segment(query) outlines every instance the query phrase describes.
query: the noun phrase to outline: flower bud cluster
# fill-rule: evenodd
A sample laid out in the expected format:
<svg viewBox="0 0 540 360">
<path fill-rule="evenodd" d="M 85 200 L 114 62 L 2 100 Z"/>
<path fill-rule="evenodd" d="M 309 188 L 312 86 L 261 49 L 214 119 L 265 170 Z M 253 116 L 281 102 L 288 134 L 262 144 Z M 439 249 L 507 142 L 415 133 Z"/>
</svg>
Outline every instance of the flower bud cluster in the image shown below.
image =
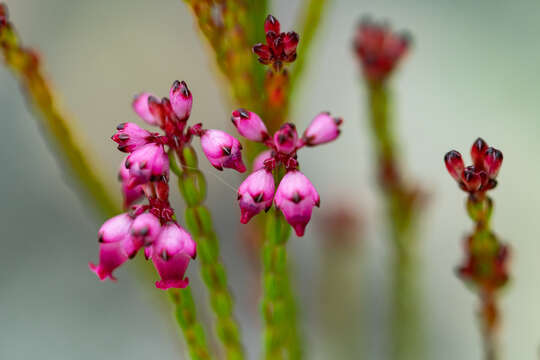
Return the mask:
<svg viewBox="0 0 540 360">
<path fill-rule="evenodd" d="M 193 101 L 192 96 L 185 82 L 175 81 L 170 89 L 169 98 L 158 99 L 149 93 L 143 93 L 135 97 L 133 104 L 134 110 L 147 124 L 160 127 L 164 133 L 150 132 L 133 123 L 121 123 L 112 138 L 118 145 L 119 150 L 129 154 L 122 162 L 119 173 L 124 201 L 124 207 L 131 210 L 106 221 L 99 231 L 99 265 L 90 264 L 90 268 L 102 280 L 109 278 L 114 280 L 113 271 L 129 259 L 133 258 L 142 249 L 146 258 L 152 261 L 161 278 L 156 284 L 159 289 L 183 288 L 189 284 L 185 273 L 190 260 L 196 257 L 196 245 L 192 238 L 176 221 L 174 211 L 169 204 L 169 161 L 168 152 L 180 154 L 185 146 L 189 145 L 193 137 L 200 137 L 203 150 L 211 164 L 218 169 L 232 168 L 244 173 L 245 167 L 242 161 L 240 143 L 230 135 L 219 130 L 203 129 L 202 124 L 187 126 Z M 143 197 L 147 200 L 146 204 L 133 205 Z"/>
<path fill-rule="evenodd" d="M 394 32 L 385 24 L 375 22 L 368 18 L 364 18 L 358 26 L 354 40 L 354 49 L 361 63 L 366 79 L 371 82 L 384 82 L 393 71 L 407 52 L 410 46 L 410 37 L 406 34 L 402 34 Z"/>
<path fill-rule="evenodd" d="M 492 147 L 489 147 L 483 139 L 479 138 L 473 143 L 471 150 L 471 157 L 474 165 L 465 167 L 464 162 L 460 153 L 454 150 L 450 151 L 445 155 L 444 160 L 447 169 L 449 173 L 457 182 L 461 189 L 472 194 L 482 194 L 489 190 L 493 189 L 497 186 L 497 182 L 496 178 L 503 161 L 503 156 L 502 152 Z"/>
<path fill-rule="evenodd" d="M 255 159 L 252 172 L 238 188 L 238 200 L 241 212 L 241 222 L 246 223 L 254 216 L 264 210 L 268 211 L 273 203 L 281 211 L 298 236 L 302 236 L 311 217 L 313 207 L 320 205 L 320 197 L 316 190 L 307 177 L 298 170 L 297 151 L 305 146 L 314 146 L 330 142 L 336 139 L 340 132 L 341 118 L 334 118 L 328 113 L 324 112 L 316 116 L 300 138 L 295 127 L 291 122 L 285 124 L 271 136 L 261 118 L 256 114 L 244 109 L 239 109 L 232 112 L 232 121 L 241 135 L 252 141 L 263 143 L 269 148 L 264 151 Z M 275 180 L 280 168 L 284 168 L 286 172 L 276 188 Z"/>
<path fill-rule="evenodd" d="M 297 57 L 296 49 L 299 42 L 299 35 L 295 32 L 289 32 L 285 33 L 280 31 L 280 24 L 278 20 L 271 15 L 268 15 L 265 21 L 264 27 L 266 36 L 266 44 L 259 43 L 253 46 L 253 51 L 258 57 L 258 61 L 265 65 L 271 64 L 275 71 L 279 71 L 282 67 L 284 63 L 292 63 Z"/>
</svg>

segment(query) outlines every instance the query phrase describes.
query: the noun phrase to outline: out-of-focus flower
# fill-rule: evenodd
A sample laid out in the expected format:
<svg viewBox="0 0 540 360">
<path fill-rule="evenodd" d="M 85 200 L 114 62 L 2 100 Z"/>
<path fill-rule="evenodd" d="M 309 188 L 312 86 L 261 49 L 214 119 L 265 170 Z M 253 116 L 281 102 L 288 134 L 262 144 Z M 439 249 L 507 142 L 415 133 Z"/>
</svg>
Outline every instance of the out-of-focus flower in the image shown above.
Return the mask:
<svg viewBox="0 0 540 360">
<path fill-rule="evenodd" d="M 263 210 L 267 210 L 271 207 L 274 195 L 275 187 L 273 174 L 266 169 L 262 168 L 254 172 L 245 179 L 238 189 L 238 199 L 241 211 L 241 222 L 245 224 L 255 215 Z"/>
<path fill-rule="evenodd" d="M 299 35 L 295 32 L 291 32 L 285 33 L 280 31 L 280 24 L 278 20 L 271 15 L 268 15 L 265 22 L 266 44 L 259 43 L 253 46 L 253 51 L 258 57 L 259 62 L 266 65 L 271 64 L 276 71 L 278 71 L 282 68 L 283 64 L 293 62 L 297 56 L 296 51 L 299 41 Z"/>
</svg>

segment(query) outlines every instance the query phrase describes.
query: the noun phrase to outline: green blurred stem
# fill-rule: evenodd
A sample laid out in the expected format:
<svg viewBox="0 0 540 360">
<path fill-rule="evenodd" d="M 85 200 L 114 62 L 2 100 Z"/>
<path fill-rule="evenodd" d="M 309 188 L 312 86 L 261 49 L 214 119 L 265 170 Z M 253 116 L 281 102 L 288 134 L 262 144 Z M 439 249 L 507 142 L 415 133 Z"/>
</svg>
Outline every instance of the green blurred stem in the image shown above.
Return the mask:
<svg viewBox="0 0 540 360">
<path fill-rule="evenodd" d="M 239 325 L 233 315 L 234 304 L 232 295 L 228 288 L 226 270 L 220 258 L 219 243 L 213 225 L 210 213 L 204 203 L 206 196 L 206 181 L 203 174 L 198 168 L 197 156 L 193 148 L 188 146 L 177 154 L 180 160 L 180 168 L 178 167 L 173 151 L 169 153 L 171 169 L 178 177 L 179 188 L 186 204 L 185 218 L 187 227 L 197 243 L 197 250 L 201 265 L 201 274 L 209 293 L 209 297 L 212 309 L 216 317 L 216 324 L 217 334 L 223 346 L 228 360 L 239 360 L 244 359 L 244 352 L 240 337 Z"/>
<path fill-rule="evenodd" d="M 183 333 L 185 341 L 187 345 L 191 360 L 210 360 L 211 358 L 206 340 L 204 329 L 197 319 L 195 305 L 190 287 L 183 289 L 174 289 L 168 290 L 169 296 L 171 301 L 174 306 L 174 314 L 177 322 Z"/>
<path fill-rule="evenodd" d="M 279 210 L 273 208 L 266 218 L 266 235 L 262 250 L 263 276 L 263 296 L 261 306 L 264 324 L 263 336 L 264 344 L 264 359 L 268 360 L 291 359 L 301 359 L 302 355 L 300 339 L 297 326 L 297 311 L 294 296 L 291 289 L 286 246 L 290 236 L 291 228 Z M 288 358 L 285 354 L 285 349 L 288 353 Z M 281 176 L 276 176 L 279 180 Z"/>
<path fill-rule="evenodd" d="M 304 73 L 306 65 L 306 60 L 309 58 L 312 45 L 326 9 L 330 0 L 305 0 L 301 9 L 304 9 L 300 23 L 300 41 L 298 47 L 298 56 L 294 64 L 294 71 L 291 72 L 290 85 L 290 97 L 294 96 L 298 81 Z"/>
<path fill-rule="evenodd" d="M 117 214 L 121 211 L 115 198 L 105 185 L 94 165 L 90 162 L 89 155 L 90 151 L 73 131 L 73 121 L 61 111 L 54 93 L 44 76 L 41 66 L 41 62 L 37 53 L 31 49 L 23 47 L 12 24 L 0 26 L 0 51 L 3 56 L 5 65 L 17 78 L 29 104 L 40 121 L 40 125 L 47 135 L 49 142 L 54 148 L 64 168 L 75 181 L 84 195 L 86 204 L 90 203 L 97 208 L 98 212 L 105 217 L 110 217 Z"/>
<path fill-rule="evenodd" d="M 405 360 L 422 358 L 419 353 L 421 347 L 420 306 L 416 281 L 416 249 L 415 226 L 417 215 L 417 191 L 411 189 L 404 183 L 398 163 L 397 154 L 398 152 L 390 110 L 390 99 L 389 90 L 384 82 L 372 82 L 367 85 L 369 102 L 370 117 L 378 168 L 378 180 L 385 199 L 392 240 L 394 244 L 395 254 L 393 274 L 393 355 L 392 359 L 401 359 Z"/>
</svg>

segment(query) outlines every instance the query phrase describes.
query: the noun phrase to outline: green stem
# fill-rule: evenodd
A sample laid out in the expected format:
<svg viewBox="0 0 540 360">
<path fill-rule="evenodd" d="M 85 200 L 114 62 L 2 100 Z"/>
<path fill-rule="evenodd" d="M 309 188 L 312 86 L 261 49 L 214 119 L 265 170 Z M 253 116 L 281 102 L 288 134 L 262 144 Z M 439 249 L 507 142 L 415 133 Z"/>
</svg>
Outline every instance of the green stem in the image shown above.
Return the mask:
<svg viewBox="0 0 540 360">
<path fill-rule="evenodd" d="M 174 289 L 168 290 L 169 296 L 171 301 L 174 306 L 174 314 L 178 324 L 182 330 L 189 353 L 192 360 L 210 360 L 211 358 L 206 340 L 204 329 L 197 319 L 196 314 L 196 310 L 191 291 L 189 287 L 182 289 Z"/>
<path fill-rule="evenodd" d="M 213 228 L 213 224 L 209 210 L 204 205 L 206 194 L 206 181 L 203 174 L 198 168 L 196 153 L 192 147 L 186 146 L 178 155 L 180 160 L 181 168 L 179 168 L 172 152 L 169 153 L 171 169 L 178 177 L 180 191 L 186 203 L 186 210 L 185 217 L 187 226 L 197 244 L 197 250 L 201 265 L 201 274 L 209 292 L 209 297 L 212 309 L 216 317 L 216 324 L 217 334 L 225 350 L 226 359 L 233 360 L 240 360 L 245 358 L 243 347 L 241 343 L 239 327 L 233 313 L 234 304 L 232 295 L 228 288 L 226 270 L 220 258 L 219 243 L 215 232 Z"/>
<path fill-rule="evenodd" d="M 301 342 L 297 325 L 297 310 L 294 296 L 291 289 L 286 247 L 291 229 L 280 211 L 274 208 L 267 217 L 266 226 L 266 236 L 262 251 L 263 267 L 263 296 L 261 306 L 264 324 L 264 359 L 269 360 L 285 359 L 284 349 L 289 353 L 288 359 L 302 359 Z"/>
<path fill-rule="evenodd" d="M 370 118 L 378 164 L 378 180 L 386 202 L 391 235 L 395 250 L 393 278 L 393 350 L 392 354 L 394 359 L 421 359 L 422 334 L 419 317 L 421 313 L 416 280 L 417 276 L 415 266 L 417 262 L 415 258 L 416 247 L 415 228 L 418 212 L 418 190 L 412 189 L 404 182 L 396 155 L 398 152 L 390 110 L 390 101 L 389 92 L 385 83 L 379 82 L 368 83 L 368 91 Z"/>
</svg>

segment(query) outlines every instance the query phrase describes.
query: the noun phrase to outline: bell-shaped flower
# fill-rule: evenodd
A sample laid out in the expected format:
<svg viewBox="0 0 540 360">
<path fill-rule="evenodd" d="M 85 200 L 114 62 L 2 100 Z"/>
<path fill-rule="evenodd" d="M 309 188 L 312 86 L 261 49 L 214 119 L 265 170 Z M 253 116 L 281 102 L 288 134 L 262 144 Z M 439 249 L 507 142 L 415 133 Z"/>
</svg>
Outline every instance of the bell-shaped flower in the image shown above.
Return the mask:
<svg viewBox="0 0 540 360">
<path fill-rule="evenodd" d="M 97 275 L 99 279 L 103 281 L 107 278 L 109 278 L 114 281 L 117 279 L 111 273 L 129 259 L 126 249 L 126 244 L 129 248 L 131 240 L 129 236 L 125 236 L 121 241 L 100 243 L 99 258 L 99 266 L 89 262 L 89 268 Z"/>
<path fill-rule="evenodd" d="M 101 227 L 98 232 L 98 241 L 101 243 L 107 243 L 118 242 L 122 240 L 129 235 L 129 231 L 131 226 L 133 222 L 133 219 L 131 215 L 127 213 L 124 213 L 113 217 L 107 220 Z"/>
<path fill-rule="evenodd" d="M 238 190 L 238 199 L 241 212 L 241 221 L 244 225 L 254 216 L 263 210 L 267 210 L 271 207 L 273 199 L 275 188 L 274 178 L 272 173 L 265 169 L 261 169 L 254 172 L 243 181 Z"/>
<path fill-rule="evenodd" d="M 340 118 L 334 118 L 327 112 L 322 112 L 315 117 L 305 131 L 304 130 L 303 139 L 304 143 L 309 146 L 313 146 L 330 142 L 334 140 L 339 136 L 340 132 L 339 126 L 342 124 L 343 120 Z"/>
<path fill-rule="evenodd" d="M 150 110 L 149 105 L 149 98 L 156 98 L 152 94 L 145 92 L 135 96 L 132 105 L 133 109 L 137 114 L 140 117 L 147 123 L 151 125 L 157 126 L 161 126 L 161 121 L 160 117 L 156 117 Z"/>
<path fill-rule="evenodd" d="M 246 169 L 246 168 L 242 160 L 241 151 L 242 147 L 239 141 L 227 133 L 219 130 L 212 129 L 208 130 L 205 130 L 201 137 L 201 146 L 208 160 L 216 169 L 221 170 L 224 168 L 231 168 L 243 173 Z"/>
<path fill-rule="evenodd" d="M 181 121 L 187 120 L 190 115 L 193 102 L 193 98 L 191 93 L 188 88 L 186 82 L 176 80 L 171 86 L 169 95 L 170 99 L 170 103 L 175 114 Z"/>
<path fill-rule="evenodd" d="M 152 260 L 162 280 L 156 281 L 156 287 L 165 290 L 171 288 L 185 288 L 189 282 L 185 275 L 190 259 L 194 259 L 196 255 L 196 245 L 189 234 L 177 224 L 172 222 L 162 227 L 161 232 L 151 251 Z"/>
<path fill-rule="evenodd" d="M 146 145 L 130 154 L 126 160 L 126 168 L 129 170 L 130 180 L 129 186 L 133 186 L 146 183 L 154 179 L 157 179 L 163 176 L 167 176 L 169 171 L 169 164 L 168 157 L 164 150 L 162 145 L 152 143 Z"/>
<path fill-rule="evenodd" d="M 141 247 L 147 247 L 153 244 L 157 239 L 161 231 L 161 225 L 159 219 L 151 213 L 143 213 L 135 218 L 130 229 L 130 233 L 132 240 L 133 245 L 133 249 L 136 253 Z"/>
<path fill-rule="evenodd" d="M 313 206 L 319 206 L 320 202 L 320 197 L 316 190 L 307 177 L 300 172 L 296 170 L 288 172 L 283 178 L 277 189 L 274 200 L 276 207 L 281 210 L 287 221 L 294 229 L 298 236 L 303 236 L 305 228 L 310 220 L 312 213 Z"/>
<path fill-rule="evenodd" d="M 119 170 L 118 177 L 122 184 L 121 188 L 124 201 L 124 209 L 128 208 L 141 198 L 144 194 L 144 192 L 141 185 L 136 185 L 132 187 L 129 186 L 131 177 L 128 170 L 125 165 L 126 158 L 122 162 Z"/>
<path fill-rule="evenodd" d="M 273 140 L 277 151 L 284 154 L 290 154 L 294 152 L 298 144 L 298 136 L 295 125 L 291 123 L 285 123 L 275 132 Z"/>
<path fill-rule="evenodd" d="M 118 150 L 130 153 L 142 147 L 147 144 L 152 142 L 154 137 L 153 134 L 146 130 L 141 128 L 137 125 L 129 122 L 127 123 L 118 124 L 117 129 L 118 131 L 112 136 L 112 140 L 118 144 Z"/>
<path fill-rule="evenodd" d="M 231 120 L 237 129 L 240 134 L 246 138 L 253 141 L 260 142 L 264 141 L 269 138 L 268 132 L 266 127 L 264 123 L 260 117 L 256 114 L 252 112 L 248 111 L 244 109 L 238 109 L 234 111 L 233 110 Z"/>
</svg>

